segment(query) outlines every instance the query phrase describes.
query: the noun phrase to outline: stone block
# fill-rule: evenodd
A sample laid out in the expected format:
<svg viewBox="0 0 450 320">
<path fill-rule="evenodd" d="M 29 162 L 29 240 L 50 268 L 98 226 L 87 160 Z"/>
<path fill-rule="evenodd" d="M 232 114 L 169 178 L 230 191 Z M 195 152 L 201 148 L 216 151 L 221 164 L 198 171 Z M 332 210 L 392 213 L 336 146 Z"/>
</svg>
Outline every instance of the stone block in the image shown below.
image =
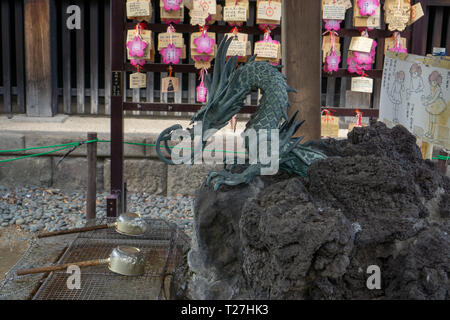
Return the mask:
<svg viewBox="0 0 450 320">
<path fill-rule="evenodd" d="M 0 185 L 11 186 L 35 186 L 50 187 L 52 184 L 52 159 L 49 157 L 37 157 L 35 158 L 28 158 L 15 161 L 0 163 Z M 0 160 L 12 159 L 16 157 L 13 156 L 6 157 L 0 157 Z"/>
<path fill-rule="evenodd" d="M 145 157 L 146 153 L 146 148 L 144 145 L 124 144 L 124 157 Z M 110 157 L 111 151 L 111 142 L 99 142 L 97 152 L 99 157 Z M 137 135 L 131 135 L 127 134 L 124 138 L 124 142 L 139 143 L 146 143 L 145 138 Z M 106 133 L 104 134 L 99 134 L 98 137 L 99 140 L 104 140 L 111 141 L 111 135 Z"/>
<path fill-rule="evenodd" d="M 27 148 L 32 147 L 37 147 L 53 145 L 60 145 L 75 142 L 85 142 L 87 139 L 87 134 L 77 133 L 77 134 L 57 132 L 55 133 L 42 133 L 37 132 L 33 133 L 27 133 L 25 136 L 25 145 Z M 127 157 L 145 157 L 145 146 L 138 145 L 124 144 L 124 155 Z M 97 153 L 98 157 L 110 157 L 111 149 L 111 142 L 99 142 L 97 145 Z M 86 145 L 81 145 L 74 150 L 69 156 L 86 156 L 87 149 Z M 127 135 L 124 141 L 138 143 L 145 143 L 145 138 L 134 135 Z M 107 133 L 102 133 L 98 134 L 98 140 L 109 141 L 111 136 Z M 50 154 L 53 155 L 64 155 L 71 149 L 66 149 Z M 40 152 L 51 151 L 51 149 L 42 149 L 40 150 L 32 150 L 27 152 L 28 154 Z"/>
<path fill-rule="evenodd" d="M 24 149 L 25 147 L 25 139 L 23 134 L 9 133 L 1 133 L 0 131 L 0 151 L 7 150 L 11 150 Z M 21 152 L 17 152 L 9 153 L 7 154 L 21 154 L 25 153 L 22 150 Z M 2 153 L 3 156 L 7 153 Z"/>
<path fill-rule="evenodd" d="M 88 135 L 80 134 L 82 133 L 74 134 L 65 132 L 65 133 L 60 132 L 56 133 L 29 132 L 25 134 L 25 148 L 37 147 L 41 147 L 53 145 L 61 145 L 76 142 L 86 141 Z M 75 156 L 86 155 L 86 145 L 81 145 L 72 152 L 70 156 Z M 50 151 L 53 149 L 37 149 L 25 152 L 28 154 L 32 154 Z M 66 149 L 50 154 L 53 155 L 64 155 L 71 149 Z M 62 148 L 63 147 L 58 147 L 55 149 Z"/>
<path fill-rule="evenodd" d="M 167 192 L 168 196 L 173 196 L 178 194 L 188 196 L 193 196 L 195 192 L 202 184 L 205 180 L 207 176 L 210 171 L 220 171 L 223 169 L 223 165 L 195 165 L 188 167 L 185 165 L 181 165 L 179 166 L 169 166 L 168 169 L 167 188 Z"/>
<path fill-rule="evenodd" d="M 126 182 L 128 191 L 133 192 L 145 192 L 150 194 L 165 195 L 167 191 L 167 165 L 159 161 L 143 159 L 128 159 L 124 161 L 124 179 Z M 104 163 L 104 181 L 105 189 L 109 191 L 111 180 L 111 163 L 110 159 L 106 159 Z"/>
</svg>

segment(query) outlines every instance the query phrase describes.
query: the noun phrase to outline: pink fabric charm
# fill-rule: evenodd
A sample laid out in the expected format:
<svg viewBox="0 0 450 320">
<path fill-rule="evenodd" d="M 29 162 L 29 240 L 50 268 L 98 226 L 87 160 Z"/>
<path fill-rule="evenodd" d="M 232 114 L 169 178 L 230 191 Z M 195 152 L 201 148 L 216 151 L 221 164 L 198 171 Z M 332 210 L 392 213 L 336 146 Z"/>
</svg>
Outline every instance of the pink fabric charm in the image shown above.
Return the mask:
<svg viewBox="0 0 450 320">
<path fill-rule="evenodd" d="M 330 53 L 327 57 L 324 64 L 324 72 L 328 72 L 329 73 L 334 72 L 339 70 L 339 65 L 341 61 L 341 57 L 338 54 L 336 50 L 336 38 L 337 34 L 336 31 L 335 31 L 330 30 L 325 33 L 330 33 L 331 49 Z"/>
<path fill-rule="evenodd" d="M 144 66 L 146 62 L 146 60 L 140 59 L 133 59 L 130 61 L 133 66 L 137 68 L 140 67 Z"/>
<path fill-rule="evenodd" d="M 390 49 L 389 50 L 389 51 L 396 52 L 404 53 L 408 53 L 408 49 L 403 48 L 401 44 L 399 45 L 395 45 L 395 47 Z"/>
<path fill-rule="evenodd" d="M 328 31 L 332 31 L 332 30 L 336 31 L 340 30 L 341 26 L 340 23 L 341 25 L 342 20 L 324 20 L 325 22 L 325 29 Z"/>
<path fill-rule="evenodd" d="M 245 22 L 228 22 L 229 25 L 233 27 L 242 27 L 244 23 Z"/>
<path fill-rule="evenodd" d="M 192 56 L 193 60 L 197 62 L 207 62 L 212 60 L 212 57 L 206 55 L 204 56 Z"/>
<path fill-rule="evenodd" d="M 162 21 L 163 22 L 170 25 L 171 24 L 178 24 L 182 21 L 179 19 L 161 19 Z"/>
<path fill-rule="evenodd" d="M 207 88 L 205 87 L 203 83 L 201 83 L 197 88 L 197 101 L 203 103 L 207 102 L 206 101 L 207 93 Z"/>
<path fill-rule="evenodd" d="M 162 49 L 161 52 L 162 57 L 164 65 L 165 64 L 177 64 L 180 62 L 180 58 L 182 55 L 182 51 L 180 48 L 176 48 L 174 44 L 169 44 L 168 47 Z"/>
<path fill-rule="evenodd" d="M 394 47 L 395 48 L 390 48 L 389 51 L 401 53 L 408 53 L 408 50 L 407 49 L 402 47 L 401 44 L 399 44 Z"/>
<path fill-rule="evenodd" d="M 371 53 L 358 52 L 354 52 L 354 57 L 356 61 L 359 65 L 368 64 L 372 64 L 374 61 L 374 55 L 373 57 Z"/>
<path fill-rule="evenodd" d="M 136 35 L 132 41 L 127 42 L 127 47 L 129 51 L 130 56 L 139 57 L 143 57 L 145 53 L 145 50 L 147 46 L 146 42 L 142 40 L 140 36 Z"/>
<path fill-rule="evenodd" d="M 278 45 L 280 43 L 276 40 L 272 40 L 274 39 L 270 36 L 270 29 L 266 29 L 265 31 L 264 38 L 263 40 L 257 42 L 257 43 L 266 42 L 276 44 Z M 279 64 L 279 62 L 274 63 L 274 62 L 269 63 L 274 66 L 278 66 Z"/>
<path fill-rule="evenodd" d="M 402 47 L 401 40 L 401 36 L 399 32 L 395 32 L 394 36 L 396 43 L 394 47 L 389 49 L 389 51 L 401 53 L 408 53 L 407 49 Z"/>
<path fill-rule="evenodd" d="M 180 5 L 182 0 L 163 0 L 164 5 L 163 9 L 166 11 L 176 11 L 180 10 Z"/>
<path fill-rule="evenodd" d="M 377 9 L 380 5 L 380 4 L 379 0 L 358 0 L 357 2 L 360 12 L 361 15 L 364 16 L 372 16 L 376 14 Z"/>
<path fill-rule="evenodd" d="M 347 70 L 351 73 L 357 73 L 361 72 L 362 74 L 362 71 L 359 65 L 356 61 L 354 57 L 350 57 L 347 59 L 347 63 L 348 65 Z"/>
<path fill-rule="evenodd" d="M 214 39 L 209 37 L 205 31 L 201 36 L 193 40 L 196 47 L 196 51 L 199 53 L 211 54 L 212 53 L 214 49 L 215 41 Z"/>
<path fill-rule="evenodd" d="M 377 42 L 373 41 L 372 47 L 370 53 L 360 52 L 356 52 L 358 51 L 353 52 L 353 57 L 348 58 L 347 62 L 348 66 L 347 70 L 351 73 L 356 73 L 361 76 L 364 72 L 372 69 L 372 65 L 375 61 Z"/>
<path fill-rule="evenodd" d="M 206 72 L 207 74 L 207 70 L 206 69 L 202 69 L 200 72 L 200 79 L 201 81 L 199 85 L 196 89 L 197 95 L 197 101 L 203 103 L 205 103 L 207 100 L 207 95 L 208 91 L 204 84 L 204 77 Z"/>
<path fill-rule="evenodd" d="M 334 51 L 332 51 L 330 55 L 326 58 L 326 62 L 324 67 L 324 71 L 327 72 L 334 72 L 339 70 L 339 65 L 341 61 L 341 57 Z"/>
<path fill-rule="evenodd" d="M 277 25 L 271 24 L 261 24 L 257 26 L 263 31 L 268 30 L 266 29 L 273 30 L 277 28 Z"/>
</svg>

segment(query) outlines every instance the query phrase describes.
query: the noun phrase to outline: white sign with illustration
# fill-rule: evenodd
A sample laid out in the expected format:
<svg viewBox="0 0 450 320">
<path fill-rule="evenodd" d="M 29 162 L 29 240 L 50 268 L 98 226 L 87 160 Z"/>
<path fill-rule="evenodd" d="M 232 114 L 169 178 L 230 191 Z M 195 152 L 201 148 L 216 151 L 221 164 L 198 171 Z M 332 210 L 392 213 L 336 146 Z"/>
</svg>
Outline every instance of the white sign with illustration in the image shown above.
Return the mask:
<svg viewBox="0 0 450 320">
<path fill-rule="evenodd" d="M 383 74 L 380 109 L 380 119 L 390 127 L 401 124 L 418 137 L 421 142 L 450 149 L 450 61 L 445 58 L 433 57 L 426 57 L 408 54 L 400 54 L 389 51 L 386 56 Z"/>
</svg>

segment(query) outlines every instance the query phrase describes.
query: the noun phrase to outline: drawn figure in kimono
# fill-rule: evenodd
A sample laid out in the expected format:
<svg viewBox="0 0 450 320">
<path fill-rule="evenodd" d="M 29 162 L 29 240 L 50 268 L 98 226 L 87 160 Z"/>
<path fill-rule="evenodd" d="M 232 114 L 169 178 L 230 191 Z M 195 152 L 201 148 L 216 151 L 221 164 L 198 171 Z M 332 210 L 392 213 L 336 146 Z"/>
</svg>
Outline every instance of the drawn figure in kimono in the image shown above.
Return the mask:
<svg viewBox="0 0 450 320">
<path fill-rule="evenodd" d="M 407 91 L 409 97 L 414 94 L 417 94 L 422 93 L 423 96 L 424 85 L 422 77 L 422 69 L 417 63 L 413 63 L 410 69 L 411 80 L 410 83 L 410 87 Z"/>
<path fill-rule="evenodd" d="M 429 115 L 429 119 L 428 132 L 425 133 L 425 137 L 432 139 L 436 138 L 436 132 L 438 119 L 439 115 L 445 111 L 447 107 L 442 90 L 441 86 L 443 81 L 442 75 L 437 71 L 433 71 L 429 77 L 430 91 L 430 95 L 426 96 L 422 96 L 422 102 L 425 108 Z"/>
<path fill-rule="evenodd" d="M 405 73 L 402 71 L 400 71 L 396 73 L 395 80 L 391 90 L 388 95 L 391 101 L 394 105 L 393 114 L 394 114 L 393 118 L 393 122 L 397 124 L 399 123 L 399 116 L 400 108 L 403 103 L 403 99 L 405 92 L 405 84 L 404 86 L 405 78 Z"/>
</svg>

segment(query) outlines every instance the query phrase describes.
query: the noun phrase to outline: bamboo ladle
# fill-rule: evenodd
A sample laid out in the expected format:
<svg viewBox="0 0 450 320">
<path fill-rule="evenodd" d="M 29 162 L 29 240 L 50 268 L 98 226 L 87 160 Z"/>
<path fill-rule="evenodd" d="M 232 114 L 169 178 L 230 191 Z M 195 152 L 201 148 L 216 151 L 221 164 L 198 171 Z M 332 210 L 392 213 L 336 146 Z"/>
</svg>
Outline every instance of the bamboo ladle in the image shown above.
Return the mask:
<svg viewBox="0 0 450 320">
<path fill-rule="evenodd" d="M 103 229 L 111 228 L 115 228 L 116 232 L 129 236 L 139 236 L 145 233 L 147 229 L 146 222 L 142 219 L 140 215 L 133 213 L 126 213 L 119 216 L 116 222 L 107 224 L 86 227 L 54 232 L 42 233 L 38 235 L 38 238 L 43 238 L 61 235 L 63 235 L 84 232 Z"/>
<path fill-rule="evenodd" d="M 144 274 L 145 270 L 145 258 L 141 251 L 137 248 L 126 246 L 120 246 L 115 248 L 107 259 L 100 259 L 87 261 L 75 262 L 52 266 L 19 270 L 16 273 L 18 276 L 63 270 L 64 270 L 71 266 L 85 267 L 102 265 L 107 263 L 109 270 L 115 273 L 128 276 L 135 276 Z"/>
</svg>

